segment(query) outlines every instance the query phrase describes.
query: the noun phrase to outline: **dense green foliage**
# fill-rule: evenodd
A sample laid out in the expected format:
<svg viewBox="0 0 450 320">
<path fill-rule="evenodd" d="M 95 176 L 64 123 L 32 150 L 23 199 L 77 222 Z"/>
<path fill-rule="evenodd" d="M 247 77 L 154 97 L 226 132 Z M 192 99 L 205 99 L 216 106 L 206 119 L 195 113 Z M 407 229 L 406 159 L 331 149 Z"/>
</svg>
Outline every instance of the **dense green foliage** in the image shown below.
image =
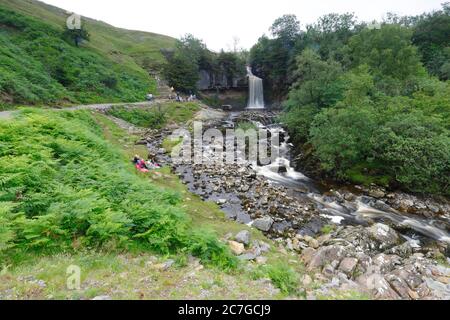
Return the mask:
<svg viewBox="0 0 450 320">
<path fill-rule="evenodd" d="M 245 76 L 245 53 L 241 52 L 226 52 L 222 50 L 220 53 L 216 54 L 208 50 L 205 44 L 200 40 L 189 34 L 176 41 L 175 50 L 166 52 L 165 56 L 167 61 L 163 69 L 164 76 L 168 81 L 170 86 L 174 87 L 178 91 L 186 93 L 196 92 L 197 88 L 197 81 L 200 79 L 199 72 L 204 71 L 214 75 L 218 79 L 225 76 L 228 86 L 232 86 L 234 78 Z"/>
<path fill-rule="evenodd" d="M 146 67 L 143 58 L 136 52 L 122 54 L 119 49 L 122 39 L 119 29 L 109 28 L 109 48 L 104 44 L 103 33 L 106 27 L 99 23 L 93 23 L 89 20 L 82 20 L 90 35 L 90 41 L 76 47 L 73 37 L 69 37 L 68 32 L 64 30 L 66 16 L 57 14 L 40 4 L 27 4 L 26 9 L 35 8 L 29 13 L 24 11 L 22 0 L 15 0 L 7 3 L 0 2 L 0 107 L 21 104 L 55 104 L 127 101 L 142 101 L 147 93 L 156 91 L 156 83 L 142 67 Z M 151 61 L 158 58 L 148 55 L 146 64 L 151 68 Z M 33 18 L 34 13 L 42 18 Z M 127 42 L 127 49 L 131 47 Z"/>
<path fill-rule="evenodd" d="M 437 76 L 443 80 L 450 80 L 450 3 L 445 3 L 442 10 L 422 15 L 419 20 L 416 27 L 414 28 L 413 43 L 417 45 L 422 55 L 422 60 L 431 74 Z"/>
<path fill-rule="evenodd" d="M 179 194 L 161 190 L 151 184 L 147 179 L 136 174 L 133 167 L 119 150 L 102 138 L 102 130 L 88 111 L 64 112 L 51 112 L 24 110 L 16 119 L 0 122 L 0 255 L 10 256 L 17 251 L 31 251 L 48 252 L 69 251 L 86 248 L 138 248 L 165 254 L 180 252 L 191 253 L 199 257 L 206 263 L 210 263 L 226 268 L 234 266 L 236 262 L 225 246 L 216 240 L 215 235 L 193 228 L 181 206 Z"/>
<path fill-rule="evenodd" d="M 124 120 L 137 126 L 146 128 L 159 129 L 163 127 L 168 123 L 172 122 L 179 123 L 184 123 L 189 120 L 192 119 L 195 113 L 200 110 L 200 106 L 196 103 L 192 102 L 184 103 L 169 102 L 171 103 L 165 103 L 154 106 L 149 109 L 143 108 L 114 107 L 108 110 L 108 114 Z"/>
<path fill-rule="evenodd" d="M 289 77 L 292 82 L 282 118 L 296 144 L 308 146 L 312 153 L 307 153 L 318 161 L 321 170 L 331 176 L 360 183 L 376 183 L 394 187 L 400 187 L 413 192 L 423 192 L 450 195 L 450 135 L 449 126 L 450 99 L 450 83 L 440 81 L 431 75 L 438 75 L 445 80 L 443 73 L 435 72 L 434 58 L 422 53 L 430 47 L 443 49 L 447 44 L 450 26 L 441 21 L 448 19 L 448 9 L 413 19 L 404 19 L 399 22 L 385 22 L 378 28 L 367 28 L 353 23 L 350 15 L 328 15 L 304 33 L 299 32 L 296 48 L 297 52 Z M 434 29 L 432 34 L 422 34 L 432 19 L 440 20 L 439 28 Z M 414 46 L 420 42 L 429 46 Z M 407 25 L 404 21 L 416 21 Z M 425 69 L 421 61 L 425 61 Z"/>
<path fill-rule="evenodd" d="M 82 26 L 80 29 L 66 29 L 63 34 L 64 37 L 70 41 L 74 41 L 73 42 L 77 47 L 79 47 L 82 42 L 85 41 L 89 41 L 90 39 L 90 35 L 88 31 Z"/>
</svg>

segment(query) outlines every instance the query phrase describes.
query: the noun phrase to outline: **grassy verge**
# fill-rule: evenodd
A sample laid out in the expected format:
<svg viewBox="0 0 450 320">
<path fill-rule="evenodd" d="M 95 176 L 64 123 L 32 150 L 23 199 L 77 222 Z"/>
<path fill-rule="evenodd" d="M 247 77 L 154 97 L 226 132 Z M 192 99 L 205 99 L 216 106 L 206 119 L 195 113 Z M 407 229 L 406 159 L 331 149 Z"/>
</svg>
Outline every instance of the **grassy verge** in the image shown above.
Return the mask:
<svg viewBox="0 0 450 320">
<path fill-rule="evenodd" d="M 167 102 L 165 103 L 157 103 L 150 108 L 131 107 L 121 106 L 111 108 L 108 112 L 108 114 L 126 121 L 140 127 L 156 129 L 162 128 L 170 123 L 184 123 L 192 119 L 195 113 L 201 109 L 198 103 L 191 102 L 185 103 Z"/>
</svg>

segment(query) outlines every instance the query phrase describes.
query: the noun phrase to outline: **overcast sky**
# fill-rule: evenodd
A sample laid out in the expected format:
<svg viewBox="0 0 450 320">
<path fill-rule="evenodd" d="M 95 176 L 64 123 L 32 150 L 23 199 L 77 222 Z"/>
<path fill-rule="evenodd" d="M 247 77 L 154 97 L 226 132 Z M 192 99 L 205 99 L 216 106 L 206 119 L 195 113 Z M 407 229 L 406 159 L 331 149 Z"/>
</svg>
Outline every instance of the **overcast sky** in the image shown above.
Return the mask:
<svg viewBox="0 0 450 320">
<path fill-rule="evenodd" d="M 205 42 L 210 49 L 218 51 L 222 48 L 226 49 L 231 48 L 234 36 L 239 38 L 241 47 L 250 48 L 263 33 L 268 33 L 268 29 L 276 18 L 287 13 L 296 14 L 302 25 L 313 22 L 322 15 L 333 12 L 339 13 L 354 12 L 360 20 L 368 21 L 379 20 L 388 12 L 393 12 L 403 15 L 412 15 L 440 8 L 440 4 L 447 0 L 307 0 L 155 0 L 43 0 L 45 2 L 67 10 L 123 28 L 154 32 L 171 36 L 178 38 L 187 33 L 191 33 Z"/>
</svg>

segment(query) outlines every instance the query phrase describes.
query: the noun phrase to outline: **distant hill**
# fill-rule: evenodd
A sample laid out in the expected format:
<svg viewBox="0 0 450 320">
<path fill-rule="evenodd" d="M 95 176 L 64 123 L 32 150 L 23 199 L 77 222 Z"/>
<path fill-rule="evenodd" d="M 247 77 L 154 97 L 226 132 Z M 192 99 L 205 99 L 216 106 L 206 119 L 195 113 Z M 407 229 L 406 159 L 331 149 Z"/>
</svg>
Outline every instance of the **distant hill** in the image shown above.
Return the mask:
<svg viewBox="0 0 450 320">
<path fill-rule="evenodd" d="M 156 90 L 155 81 L 148 76 L 148 70 L 158 70 L 164 60 L 160 50 L 172 48 L 175 42 L 174 38 L 152 33 L 121 29 L 93 19 L 82 17 L 83 24 L 90 34 L 90 40 L 78 48 L 63 39 L 62 35 L 68 14 L 65 10 L 33 0 L 0 0 L 0 104 L 7 106 L 13 104 L 45 104 L 129 101 L 142 100 L 143 95 L 147 92 Z"/>
</svg>

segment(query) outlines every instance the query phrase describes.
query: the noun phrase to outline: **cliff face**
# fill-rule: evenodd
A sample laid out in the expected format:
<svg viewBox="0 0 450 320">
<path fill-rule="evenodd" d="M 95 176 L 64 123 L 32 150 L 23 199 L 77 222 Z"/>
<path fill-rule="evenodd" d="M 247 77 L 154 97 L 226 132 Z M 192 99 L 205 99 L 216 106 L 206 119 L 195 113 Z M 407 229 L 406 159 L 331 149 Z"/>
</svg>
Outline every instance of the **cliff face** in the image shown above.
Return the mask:
<svg viewBox="0 0 450 320">
<path fill-rule="evenodd" d="M 248 79 L 245 77 L 229 77 L 223 72 L 213 72 L 205 70 L 200 70 L 200 75 L 199 73 L 200 78 L 196 85 L 199 90 L 206 90 L 216 88 L 216 87 L 229 89 L 232 88 L 236 89 L 239 88 L 244 88 L 248 87 Z"/>
</svg>

